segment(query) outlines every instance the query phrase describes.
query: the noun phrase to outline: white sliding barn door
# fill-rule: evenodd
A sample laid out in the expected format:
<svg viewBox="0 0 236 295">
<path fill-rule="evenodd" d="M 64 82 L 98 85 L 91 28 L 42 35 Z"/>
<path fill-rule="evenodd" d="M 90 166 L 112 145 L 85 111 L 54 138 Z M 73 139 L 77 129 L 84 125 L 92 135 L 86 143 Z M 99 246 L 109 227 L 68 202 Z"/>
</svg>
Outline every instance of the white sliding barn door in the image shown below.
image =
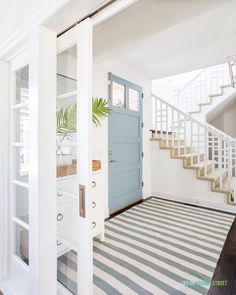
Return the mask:
<svg viewBox="0 0 236 295">
<path fill-rule="evenodd" d="M 56 69 L 57 41 L 56 34 L 42 26 L 38 26 L 32 32 L 29 39 L 29 288 L 28 295 L 56 295 L 57 289 L 56 274 L 56 239 L 56 228 L 57 224 L 56 219 L 56 181 L 55 177 L 56 171 L 56 158 L 55 153 L 56 145 L 55 140 L 56 118 L 55 110 L 56 106 Z"/>
<path fill-rule="evenodd" d="M 67 289 L 73 294 L 88 295 L 92 295 L 93 291 L 93 260 L 92 237 L 92 220 L 91 216 L 92 206 L 91 190 L 92 180 L 92 78 L 92 23 L 90 19 L 87 19 L 58 38 L 57 79 L 57 151 L 57 193 L 58 211 L 57 218 L 58 222 L 57 233 L 58 256 L 57 275 L 60 290 L 65 290 L 60 294 L 67 294 Z"/>
</svg>

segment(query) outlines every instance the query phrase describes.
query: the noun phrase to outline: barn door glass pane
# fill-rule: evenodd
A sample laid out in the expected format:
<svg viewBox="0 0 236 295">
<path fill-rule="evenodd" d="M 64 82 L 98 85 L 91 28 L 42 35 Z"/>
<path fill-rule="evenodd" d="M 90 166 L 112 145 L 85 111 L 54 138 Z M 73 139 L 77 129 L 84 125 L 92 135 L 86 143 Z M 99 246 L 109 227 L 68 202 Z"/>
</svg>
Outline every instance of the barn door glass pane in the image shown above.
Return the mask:
<svg viewBox="0 0 236 295">
<path fill-rule="evenodd" d="M 57 265 L 57 278 L 59 282 L 73 294 L 77 294 L 77 263 L 76 259 L 78 218 L 79 214 L 78 191 L 77 156 L 77 67 L 77 45 L 58 55 L 57 66 L 58 71 L 57 74 L 57 128 L 56 133 L 57 147 L 56 151 L 57 159 L 57 221 L 58 240 L 57 241 L 57 254 L 58 258 Z"/>
<path fill-rule="evenodd" d="M 11 179 L 12 183 L 11 192 L 12 215 L 13 229 L 13 254 L 22 260 L 25 264 L 29 265 L 29 210 L 28 187 L 29 167 L 28 163 L 29 157 L 28 139 L 29 121 L 29 108 L 28 104 L 29 100 L 29 66 L 27 65 L 13 72 L 14 82 L 14 98 L 12 104 L 12 138 L 11 142 L 12 146 L 11 157 L 12 166 Z"/>
</svg>

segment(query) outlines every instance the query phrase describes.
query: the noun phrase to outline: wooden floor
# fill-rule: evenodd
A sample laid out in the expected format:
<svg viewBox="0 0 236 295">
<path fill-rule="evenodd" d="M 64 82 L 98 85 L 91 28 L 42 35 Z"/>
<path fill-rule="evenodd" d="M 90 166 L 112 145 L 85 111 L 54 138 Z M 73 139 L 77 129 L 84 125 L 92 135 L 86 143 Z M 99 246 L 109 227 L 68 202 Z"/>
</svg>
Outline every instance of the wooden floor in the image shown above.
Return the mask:
<svg viewBox="0 0 236 295">
<path fill-rule="evenodd" d="M 221 286 L 211 286 L 210 291 L 209 289 L 208 295 L 236 295 L 236 221 L 235 219 L 230 230 L 226 241 L 224 246 L 219 260 L 212 279 L 216 284 L 216 281 L 225 281 L 227 285 Z"/>
</svg>

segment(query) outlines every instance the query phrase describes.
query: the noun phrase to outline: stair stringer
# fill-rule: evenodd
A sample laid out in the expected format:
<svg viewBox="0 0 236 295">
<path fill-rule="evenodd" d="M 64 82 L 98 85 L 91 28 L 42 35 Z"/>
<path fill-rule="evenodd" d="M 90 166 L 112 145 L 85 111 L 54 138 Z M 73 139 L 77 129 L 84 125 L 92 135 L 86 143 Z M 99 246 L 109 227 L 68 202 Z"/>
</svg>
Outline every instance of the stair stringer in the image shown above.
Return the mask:
<svg viewBox="0 0 236 295">
<path fill-rule="evenodd" d="M 151 146 L 151 190 L 154 194 L 173 196 L 178 196 L 183 199 L 199 204 L 206 205 L 213 208 L 223 208 L 232 212 L 236 212 L 235 206 L 227 204 L 228 200 L 227 194 L 212 191 L 212 181 L 200 179 L 196 170 L 184 167 L 184 160 L 180 158 L 174 158 L 171 154 L 172 152 L 170 147 L 166 148 L 161 147 L 161 140 L 152 141 Z"/>
</svg>

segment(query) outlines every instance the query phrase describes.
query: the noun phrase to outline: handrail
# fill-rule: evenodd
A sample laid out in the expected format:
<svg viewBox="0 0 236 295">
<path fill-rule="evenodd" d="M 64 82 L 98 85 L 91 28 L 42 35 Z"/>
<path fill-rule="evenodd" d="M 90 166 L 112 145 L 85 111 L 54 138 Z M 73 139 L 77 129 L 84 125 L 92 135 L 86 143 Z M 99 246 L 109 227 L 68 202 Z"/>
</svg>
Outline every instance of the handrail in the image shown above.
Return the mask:
<svg viewBox="0 0 236 295">
<path fill-rule="evenodd" d="M 235 72 L 236 68 L 236 55 L 232 55 L 234 56 L 230 56 L 226 59 L 228 59 L 229 70 L 230 74 L 231 84 L 233 88 L 236 88 L 236 78 L 235 74 L 236 74 Z"/>
<path fill-rule="evenodd" d="M 183 145 L 185 154 L 189 153 L 187 147 L 191 146 L 191 155 L 190 160 L 193 165 L 193 153 L 197 154 L 199 163 L 201 160 L 201 155 L 204 154 L 204 170 L 205 176 L 208 172 L 208 160 L 212 161 L 213 165 L 213 169 L 222 168 L 227 172 L 227 176 L 229 180 L 236 176 L 236 140 L 208 123 L 203 123 L 194 118 L 186 112 L 168 102 L 154 94 L 151 95 L 154 100 L 154 119 L 155 131 L 154 136 L 158 137 L 163 135 L 169 145 L 169 139 L 175 147 L 176 143 L 178 143 L 176 147 L 178 150 L 178 154 L 180 154 L 180 146 Z M 223 174 L 220 177 L 220 188 L 223 188 Z"/>
<path fill-rule="evenodd" d="M 214 132 L 220 135 L 231 143 L 236 143 L 236 139 L 227 134 L 226 134 L 212 125 L 208 123 L 206 123 L 207 128 L 212 129 L 210 130 L 214 130 Z"/>
<path fill-rule="evenodd" d="M 230 74 L 227 62 L 226 64 L 222 64 L 203 69 L 181 89 L 178 90 L 177 94 L 178 100 L 178 104 L 179 108 L 183 109 L 188 112 L 190 112 L 198 110 L 198 104 L 203 103 L 209 103 L 209 95 L 217 94 L 220 90 L 220 86 L 228 85 L 230 82 Z"/>
<path fill-rule="evenodd" d="M 177 108 L 177 107 L 161 98 L 158 96 L 152 93 L 151 96 L 159 100 L 167 105 L 176 111 L 189 119 L 190 119 L 194 122 L 200 126 L 204 128 L 208 128 L 214 131 L 215 134 L 219 134 L 224 138 L 230 142 L 233 143 L 235 143 L 235 139 L 232 137 L 226 134 L 212 125 L 208 123 L 203 124 L 203 123 L 199 121 L 194 118 L 191 117 L 188 113 L 181 110 Z"/>
<path fill-rule="evenodd" d="M 190 119 L 194 122 L 195 122 L 204 128 L 205 126 L 204 124 L 191 117 L 188 113 L 181 110 L 176 107 L 163 99 L 162 99 L 154 94 L 151 94 L 151 96 L 159 100 L 167 105 L 176 111 L 184 116 L 188 117 Z"/>
</svg>

